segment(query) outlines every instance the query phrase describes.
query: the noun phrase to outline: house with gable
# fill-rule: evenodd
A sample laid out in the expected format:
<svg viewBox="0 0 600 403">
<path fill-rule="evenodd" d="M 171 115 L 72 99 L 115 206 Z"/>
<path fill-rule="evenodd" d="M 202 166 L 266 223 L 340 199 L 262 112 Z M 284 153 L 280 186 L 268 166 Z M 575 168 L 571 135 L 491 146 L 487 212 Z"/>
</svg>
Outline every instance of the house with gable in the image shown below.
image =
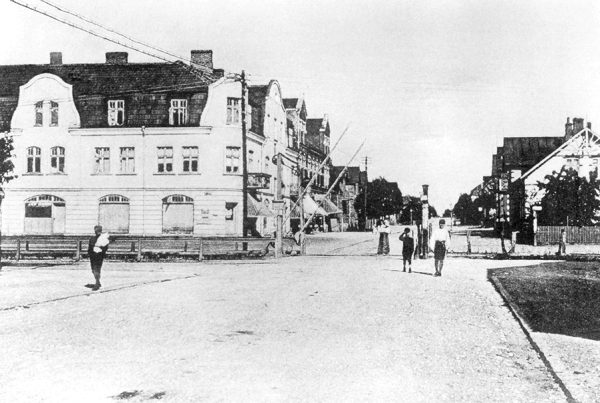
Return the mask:
<svg viewBox="0 0 600 403">
<path fill-rule="evenodd" d="M 529 233 L 537 226 L 537 213 L 541 208 L 541 202 L 544 196 L 544 190 L 539 187 L 539 183 L 545 183 L 547 175 L 555 175 L 566 169 L 575 169 L 580 176 L 589 178 L 591 172 L 598 173 L 598 166 L 600 162 L 600 138 L 591 129 L 591 123 L 587 122 L 587 127 L 583 127 L 583 119 L 575 118 L 573 124 L 567 120 L 565 132 L 565 141 L 541 160 L 526 171 L 518 178 L 510 184 L 511 212 L 513 228 L 517 228 Z"/>
</svg>

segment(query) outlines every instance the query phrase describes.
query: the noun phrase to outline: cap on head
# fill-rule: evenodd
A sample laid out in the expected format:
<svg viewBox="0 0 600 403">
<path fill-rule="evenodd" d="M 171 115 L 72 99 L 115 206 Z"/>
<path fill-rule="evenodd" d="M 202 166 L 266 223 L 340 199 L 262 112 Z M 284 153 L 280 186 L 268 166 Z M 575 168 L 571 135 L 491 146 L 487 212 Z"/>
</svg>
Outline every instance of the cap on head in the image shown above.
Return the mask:
<svg viewBox="0 0 600 403">
<path fill-rule="evenodd" d="M 96 225 L 95 227 L 94 225 L 94 232 L 97 233 L 101 233 L 103 229 L 104 228 L 100 225 Z"/>
<path fill-rule="evenodd" d="M 408 228 L 405 228 L 404 231 L 405 233 L 409 233 L 410 232 L 410 228 L 406 227 Z"/>
<path fill-rule="evenodd" d="M 438 222 L 441 224 L 445 224 L 445 221 L 446 220 L 442 219 Z"/>
</svg>

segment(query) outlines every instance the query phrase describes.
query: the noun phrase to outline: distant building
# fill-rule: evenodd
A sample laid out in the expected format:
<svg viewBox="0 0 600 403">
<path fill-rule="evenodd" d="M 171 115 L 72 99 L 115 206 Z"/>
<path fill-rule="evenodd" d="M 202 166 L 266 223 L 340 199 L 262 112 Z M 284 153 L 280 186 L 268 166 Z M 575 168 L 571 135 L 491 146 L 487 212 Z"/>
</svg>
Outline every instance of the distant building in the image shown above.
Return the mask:
<svg viewBox="0 0 600 403">
<path fill-rule="evenodd" d="M 366 171 L 361 171 L 359 166 L 349 166 L 336 187 L 332 199 L 341 212 L 338 217 L 340 224 L 341 230 L 359 230 L 359 225 L 358 216 L 354 206 L 355 201 L 357 197 L 363 189 L 367 182 Z M 333 166 L 331 170 L 331 182 L 335 181 L 344 168 L 343 166 Z"/>
</svg>

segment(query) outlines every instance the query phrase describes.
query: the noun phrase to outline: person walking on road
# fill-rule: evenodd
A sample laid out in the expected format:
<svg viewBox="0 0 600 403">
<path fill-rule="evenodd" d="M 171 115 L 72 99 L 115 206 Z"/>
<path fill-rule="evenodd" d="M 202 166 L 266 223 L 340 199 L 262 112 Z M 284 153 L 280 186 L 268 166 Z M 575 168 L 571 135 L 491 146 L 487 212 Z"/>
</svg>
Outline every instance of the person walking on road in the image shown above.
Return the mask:
<svg viewBox="0 0 600 403">
<path fill-rule="evenodd" d="M 558 253 L 557 254 L 558 256 L 562 256 L 566 254 L 566 232 L 564 228 L 561 230 L 559 245 Z"/>
<path fill-rule="evenodd" d="M 389 245 L 389 235 L 391 231 L 391 228 L 389 224 L 389 220 L 386 219 L 382 221 L 378 219 L 377 225 L 375 229 L 378 234 L 379 232 L 379 237 L 378 250 L 377 255 L 388 255 L 390 250 Z"/>
<path fill-rule="evenodd" d="M 100 281 L 102 264 L 108 248 L 109 240 L 109 235 L 102 233 L 103 228 L 99 225 L 94 227 L 95 235 L 90 238 L 88 248 L 88 254 L 93 275 L 95 279 L 95 284 L 91 285 L 87 285 L 95 291 L 101 287 Z"/>
<path fill-rule="evenodd" d="M 431 242 L 434 246 L 433 253 L 434 251 L 434 259 L 435 271 L 434 276 L 438 277 L 442 275 L 442 270 L 445 257 L 447 249 L 450 243 L 450 235 L 448 231 L 445 227 L 445 220 L 441 219 L 439 222 L 439 228 L 434 230 L 431 238 Z"/>
<path fill-rule="evenodd" d="M 408 272 L 411 273 L 412 271 L 411 267 L 412 263 L 412 257 L 414 253 L 414 239 L 410 235 L 410 228 L 406 227 L 404 231 L 399 238 L 401 242 L 402 240 L 403 246 L 402 252 L 403 258 L 403 272 L 406 272 L 406 265 L 408 261 Z"/>
</svg>

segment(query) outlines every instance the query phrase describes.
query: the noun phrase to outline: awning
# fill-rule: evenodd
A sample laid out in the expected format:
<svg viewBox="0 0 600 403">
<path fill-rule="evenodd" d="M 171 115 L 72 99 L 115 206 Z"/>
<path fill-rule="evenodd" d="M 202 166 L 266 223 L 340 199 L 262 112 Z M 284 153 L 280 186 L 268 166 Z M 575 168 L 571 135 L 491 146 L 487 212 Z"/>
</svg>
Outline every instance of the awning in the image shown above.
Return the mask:
<svg viewBox="0 0 600 403">
<path fill-rule="evenodd" d="M 271 217 L 276 215 L 269 209 L 260 202 L 256 200 L 252 195 L 248 195 L 248 217 Z"/>
<path fill-rule="evenodd" d="M 316 212 L 317 215 L 328 215 L 327 211 L 326 211 L 315 202 L 310 196 L 306 195 L 305 194 L 303 201 L 303 206 L 305 215 L 312 215 Z"/>
<path fill-rule="evenodd" d="M 315 199 L 320 202 L 321 207 L 326 211 L 328 215 L 337 214 L 343 213 L 342 212 L 333 202 L 326 198 L 324 198 L 324 195 L 315 195 Z"/>
</svg>

